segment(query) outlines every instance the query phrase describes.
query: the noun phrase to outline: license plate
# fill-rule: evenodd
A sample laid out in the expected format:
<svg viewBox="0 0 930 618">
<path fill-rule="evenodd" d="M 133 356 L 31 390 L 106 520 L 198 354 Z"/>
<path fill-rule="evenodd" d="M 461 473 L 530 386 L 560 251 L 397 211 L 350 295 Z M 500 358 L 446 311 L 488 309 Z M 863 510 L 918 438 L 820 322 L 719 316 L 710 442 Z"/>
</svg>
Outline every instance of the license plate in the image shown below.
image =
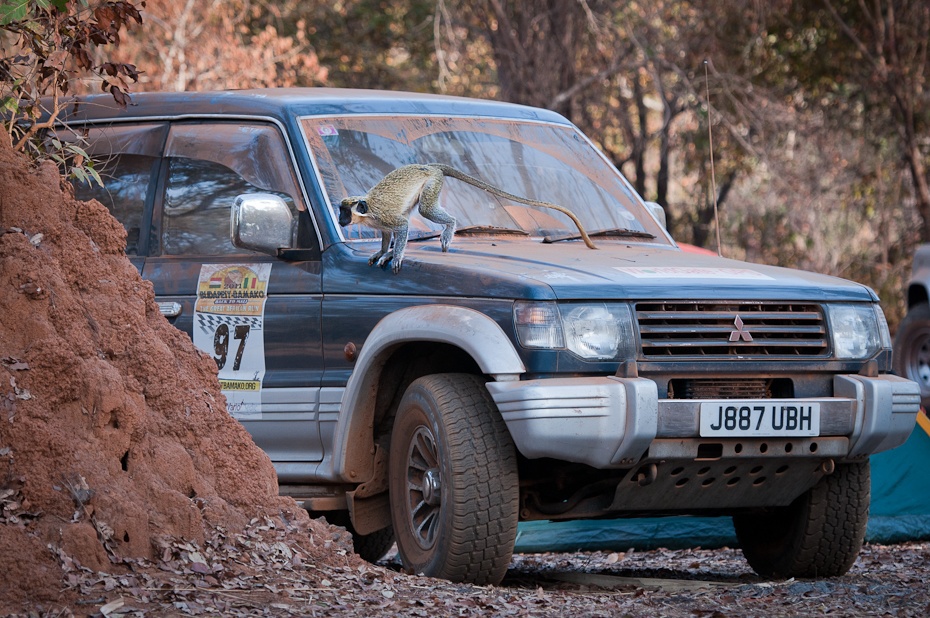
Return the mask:
<svg viewBox="0 0 930 618">
<path fill-rule="evenodd" d="M 722 400 L 701 402 L 700 411 L 700 437 L 803 437 L 818 436 L 820 432 L 820 404 L 816 402 L 808 402 L 796 400 L 771 400 L 759 401 Z"/>
</svg>

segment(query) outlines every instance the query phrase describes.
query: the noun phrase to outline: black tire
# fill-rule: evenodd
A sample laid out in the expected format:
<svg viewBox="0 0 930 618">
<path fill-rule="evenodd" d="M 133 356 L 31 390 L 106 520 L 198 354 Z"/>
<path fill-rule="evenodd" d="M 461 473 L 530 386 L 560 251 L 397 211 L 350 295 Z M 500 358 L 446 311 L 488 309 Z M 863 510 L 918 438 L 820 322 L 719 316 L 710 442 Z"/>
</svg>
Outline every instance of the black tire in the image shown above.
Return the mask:
<svg viewBox="0 0 930 618">
<path fill-rule="evenodd" d="M 911 307 L 899 325 L 895 337 L 893 349 L 893 368 L 898 375 L 916 381 L 920 388 L 921 404 L 926 409 L 930 409 L 930 306 L 925 303 Z"/>
<path fill-rule="evenodd" d="M 843 575 L 851 568 L 859 553 L 865 536 L 870 498 L 870 466 L 867 462 L 837 465 L 833 474 L 824 477 L 813 487 L 787 507 L 772 508 L 765 511 L 738 515 L 733 518 L 736 534 L 744 555 L 752 568 L 761 576 L 775 578 L 802 577 L 830 577 Z"/>
<path fill-rule="evenodd" d="M 320 513 L 330 524 L 344 527 L 352 536 L 355 553 L 368 562 L 375 563 L 385 556 L 394 544 L 394 536 L 393 527 L 389 526 L 381 530 L 368 534 L 358 534 L 352 524 L 348 512 L 344 511 L 333 511 Z"/>
<path fill-rule="evenodd" d="M 460 582 L 479 584 L 498 584 L 505 575 L 511 558 L 517 530 L 518 512 L 518 480 L 516 451 L 506 427 L 481 378 L 466 374 L 437 374 L 419 378 L 409 386 L 399 405 L 392 432 L 389 466 L 389 482 L 393 524 L 399 554 L 405 569 L 415 573 Z"/>
<path fill-rule="evenodd" d="M 371 563 L 375 563 L 382 559 L 389 551 L 393 547 L 395 540 L 392 525 L 386 528 L 369 534 L 359 534 L 352 530 L 353 543 L 355 551 L 361 558 Z"/>
</svg>

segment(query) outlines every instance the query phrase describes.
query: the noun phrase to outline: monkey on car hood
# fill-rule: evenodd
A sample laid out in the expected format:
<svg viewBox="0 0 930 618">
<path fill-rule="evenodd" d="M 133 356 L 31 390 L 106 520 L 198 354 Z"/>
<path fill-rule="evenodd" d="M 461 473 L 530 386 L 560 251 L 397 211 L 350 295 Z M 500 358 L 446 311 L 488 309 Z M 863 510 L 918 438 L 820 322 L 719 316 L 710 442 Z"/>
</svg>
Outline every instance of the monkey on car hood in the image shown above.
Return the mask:
<svg viewBox="0 0 930 618">
<path fill-rule="evenodd" d="M 419 204 L 418 212 L 426 219 L 444 225 L 440 238 L 442 252 L 448 251 L 455 229 L 456 219 L 440 206 L 439 198 L 445 176 L 453 177 L 500 197 L 529 205 L 549 208 L 564 213 L 575 223 L 585 244 L 592 249 L 596 247 L 575 215 L 568 209 L 551 203 L 529 199 L 512 194 L 462 172 L 448 165 L 432 163 L 407 165 L 396 169 L 389 173 L 363 196 L 347 197 L 340 202 L 339 225 L 361 224 L 382 231 L 381 248 L 369 258 L 369 265 L 384 267 L 391 261 L 392 272 L 396 274 L 401 270 L 409 229 L 409 219 L 414 207 Z M 389 249 L 393 235 L 394 249 Z"/>
</svg>

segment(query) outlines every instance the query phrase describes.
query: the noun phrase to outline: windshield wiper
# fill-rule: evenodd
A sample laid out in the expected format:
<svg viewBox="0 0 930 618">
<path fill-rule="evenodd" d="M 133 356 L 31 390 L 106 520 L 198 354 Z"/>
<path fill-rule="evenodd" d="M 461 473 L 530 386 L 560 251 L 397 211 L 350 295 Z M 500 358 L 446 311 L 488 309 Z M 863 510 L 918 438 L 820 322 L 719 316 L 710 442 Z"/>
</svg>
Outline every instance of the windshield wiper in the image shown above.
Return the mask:
<svg viewBox="0 0 930 618">
<path fill-rule="evenodd" d="M 610 228 L 587 233 L 591 237 L 630 238 L 653 239 L 657 237 L 650 233 L 642 231 L 623 228 Z M 556 236 L 552 235 L 544 237 L 542 242 L 549 244 L 562 241 L 571 240 L 577 240 L 582 238 L 580 234 L 573 233 L 561 235 Z"/>
<path fill-rule="evenodd" d="M 408 238 L 408 242 L 412 242 L 423 241 L 437 238 L 442 235 L 440 230 L 435 232 L 424 232 L 419 235 L 415 236 L 411 235 Z"/>
<path fill-rule="evenodd" d="M 531 235 L 527 232 L 519 229 L 484 225 L 474 225 L 456 229 L 455 233 L 464 235 L 475 234 L 500 234 L 521 235 L 526 236 Z M 430 240 L 441 236 L 441 231 L 424 232 L 416 236 L 411 235 L 408 239 L 408 242 L 414 242 Z"/>
<path fill-rule="evenodd" d="M 463 234 L 463 235 L 476 234 L 504 234 L 528 236 L 531 235 L 524 230 L 520 229 L 502 227 L 485 225 L 474 225 L 460 228 L 455 231 L 456 235 Z"/>
</svg>

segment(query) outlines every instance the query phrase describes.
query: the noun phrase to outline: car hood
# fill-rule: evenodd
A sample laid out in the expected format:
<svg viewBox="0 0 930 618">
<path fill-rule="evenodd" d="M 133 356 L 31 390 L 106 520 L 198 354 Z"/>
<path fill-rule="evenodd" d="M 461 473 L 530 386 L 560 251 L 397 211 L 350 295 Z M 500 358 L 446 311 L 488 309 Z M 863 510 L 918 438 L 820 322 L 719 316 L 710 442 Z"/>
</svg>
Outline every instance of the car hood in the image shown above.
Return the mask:
<svg viewBox="0 0 930 618">
<path fill-rule="evenodd" d="M 398 275 L 367 265 L 367 258 L 381 243 L 356 243 L 341 245 L 342 251 L 328 253 L 324 274 L 326 292 L 413 294 L 571 300 L 594 299 L 708 299 L 748 300 L 873 301 L 878 298 L 869 287 L 835 277 L 791 269 L 756 264 L 681 251 L 677 248 L 597 239 L 598 250 L 589 249 L 579 242 L 544 244 L 537 240 L 455 238 L 449 253 L 442 253 L 434 241 L 408 243 L 403 269 Z"/>
</svg>

